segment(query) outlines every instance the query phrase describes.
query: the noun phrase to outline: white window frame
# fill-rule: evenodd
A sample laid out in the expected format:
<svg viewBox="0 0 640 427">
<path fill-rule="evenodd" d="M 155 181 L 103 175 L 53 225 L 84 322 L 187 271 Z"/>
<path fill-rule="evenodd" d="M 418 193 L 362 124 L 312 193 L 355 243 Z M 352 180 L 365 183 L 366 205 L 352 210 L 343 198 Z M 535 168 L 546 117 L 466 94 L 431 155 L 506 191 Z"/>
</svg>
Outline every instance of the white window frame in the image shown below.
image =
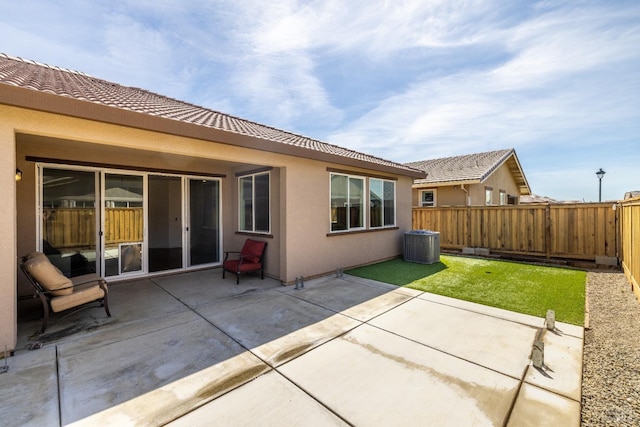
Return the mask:
<svg viewBox="0 0 640 427">
<path fill-rule="evenodd" d="M 487 206 L 491 206 L 493 203 L 493 188 L 491 187 L 485 187 L 485 205 Z"/>
<path fill-rule="evenodd" d="M 378 229 L 396 227 L 397 217 L 396 189 L 396 183 L 394 180 L 379 178 L 369 178 L 369 182 L 368 203 L 371 207 L 371 185 L 372 181 L 381 181 L 383 188 L 381 214 L 382 225 L 374 226 L 369 222 L 370 229 Z M 384 187 L 385 183 L 389 183 L 393 184 L 393 220 L 392 224 L 385 224 L 385 206 L 384 191 Z M 369 219 L 371 222 L 371 215 L 369 215 Z"/>
<path fill-rule="evenodd" d="M 425 189 L 420 191 L 420 200 L 419 202 L 421 207 L 437 207 L 437 189 Z M 433 194 L 433 202 L 429 205 L 428 202 L 424 202 L 424 194 L 429 192 Z"/>
<path fill-rule="evenodd" d="M 503 190 L 499 190 L 499 204 L 502 206 L 507 205 L 507 195 L 505 191 Z"/>
<path fill-rule="evenodd" d="M 272 191 L 271 186 L 272 180 L 270 171 L 266 171 L 264 172 L 249 173 L 247 174 L 238 176 L 238 226 L 237 228 L 239 232 L 262 234 L 271 234 L 271 223 L 272 219 L 271 210 L 271 197 Z M 257 176 L 261 176 L 266 174 L 268 178 L 268 230 L 256 230 L 256 189 L 255 180 Z M 251 178 L 251 192 L 252 190 L 251 201 L 252 229 L 244 229 L 244 222 L 242 205 L 243 201 L 242 194 L 242 179 Z"/>
<path fill-rule="evenodd" d="M 367 181 L 365 176 L 334 172 L 329 173 L 329 229 L 330 233 L 346 233 L 354 231 L 365 230 L 368 218 L 367 211 L 367 206 L 369 206 L 368 188 Z M 347 178 L 347 192 L 345 196 L 346 202 L 343 203 L 347 209 L 347 227 L 343 230 L 332 230 L 332 224 L 334 223 L 331 210 L 333 206 L 332 193 L 332 178 L 335 176 L 342 176 Z M 359 180 L 362 181 L 363 194 L 362 195 L 362 226 L 358 227 L 352 227 L 349 220 L 350 198 L 351 200 L 350 194 L 349 183 L 351 179 Z"/>
</svg>

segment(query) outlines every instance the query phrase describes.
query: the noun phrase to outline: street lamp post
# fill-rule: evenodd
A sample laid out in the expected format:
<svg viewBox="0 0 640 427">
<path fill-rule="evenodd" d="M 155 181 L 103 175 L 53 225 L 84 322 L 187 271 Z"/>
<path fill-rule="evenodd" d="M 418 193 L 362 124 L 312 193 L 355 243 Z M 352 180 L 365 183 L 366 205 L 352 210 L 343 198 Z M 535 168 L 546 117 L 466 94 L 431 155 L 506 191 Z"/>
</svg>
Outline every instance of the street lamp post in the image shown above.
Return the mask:
<svg viewBox="0 0 640 427">
<path fill-rule="evenodd" d="M 601 168 L 596 172 L 596 174 L 599 180 L 599 202 L 601 202 L 602 188 L 602 179 L 604 176 L 606 172 Z"/>
</svg>

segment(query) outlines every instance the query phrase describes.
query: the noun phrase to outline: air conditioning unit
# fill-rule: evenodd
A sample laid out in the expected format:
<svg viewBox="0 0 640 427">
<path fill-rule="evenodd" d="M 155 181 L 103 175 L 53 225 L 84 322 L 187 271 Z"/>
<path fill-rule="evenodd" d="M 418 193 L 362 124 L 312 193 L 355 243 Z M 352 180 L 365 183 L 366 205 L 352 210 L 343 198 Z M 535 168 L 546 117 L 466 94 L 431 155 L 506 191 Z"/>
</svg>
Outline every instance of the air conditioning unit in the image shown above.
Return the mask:
<svg viewBox="0 0 640 427">
<path fill-rule="evenodd" d="M 404 260 L 408 262 L 431 264 L 439 262 L 440 250 L 440 233 L 435 231 L 425 230 L 412 230 L 412 231 L 404 233 Z"/>
</svg>

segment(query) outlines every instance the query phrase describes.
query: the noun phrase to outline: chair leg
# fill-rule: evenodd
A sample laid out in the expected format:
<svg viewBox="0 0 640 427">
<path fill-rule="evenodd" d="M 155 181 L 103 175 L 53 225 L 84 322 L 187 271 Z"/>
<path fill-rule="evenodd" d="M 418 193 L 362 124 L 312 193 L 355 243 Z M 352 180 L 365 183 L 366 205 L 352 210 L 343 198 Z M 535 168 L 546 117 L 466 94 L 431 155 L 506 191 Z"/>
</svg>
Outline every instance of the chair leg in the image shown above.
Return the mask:
<svg viewBox="0 0 640 427">
<path fill-rule="evenodd" d="M 106 286 L 106 282 L 102 281 L 98 283 L 100 284 L 99 285 L 102 290 L 104 295 L 102 301 L 102 305 L 104 306 L 106 313 L 108 317 L 112 317 L 108 307 L 108 290 Z"/>
<path fill-rule="evenodd" d="M 237 273 L 236 276 L 236 285 L 240 285 L 239 284 L 240 273 Z"/>
<path fill-rule="evenodd" d="M 43 320 L 41 328 L 39 332 L 39 334 L 43 334 L 44 333 L 46 329 L 48 324 L 49 312 L 48 302 L 45 297 L 41 294 L 39 294 L 39 296 L 41 300 L 43 308 Z"/>
<path fill-rule="evenodd" d="M 103 305 L 105 309 L 105 311 L 108 317 L 111 317 L 111 314 L 109 310 L 108 305 L 107 295 L 106 294 L 103 300 Z"/>
<path fill-rule="evenodd" d="M 39 334 L 44 334 L 48 324 L 48 320 L 49 314 L 48 309 L 45 309 L 45 314 L 44 312 L 43 320 L 41 328 L 39 332 Z"/>
<path fill-rule="evenodd" d="M 222 278 L 224 279 L 225 277 L 226 270 L 223 268 Z"/>
<path fill-rule="evenodd" d="M 264 271 L 262 268 L 261 273 L 261 280 L 265 279 L 264 278 Z"/>
</svg>

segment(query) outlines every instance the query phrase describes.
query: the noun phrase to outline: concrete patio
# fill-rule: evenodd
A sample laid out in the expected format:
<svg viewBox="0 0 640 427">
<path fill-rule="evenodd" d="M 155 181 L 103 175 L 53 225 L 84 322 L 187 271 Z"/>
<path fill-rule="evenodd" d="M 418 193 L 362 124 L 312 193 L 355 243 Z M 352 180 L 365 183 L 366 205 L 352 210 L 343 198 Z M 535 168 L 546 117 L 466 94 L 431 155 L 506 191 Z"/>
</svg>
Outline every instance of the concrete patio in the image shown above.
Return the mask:
<svg viewBox="0 0 640 427">
<path fill-rule="evenodd" d="M 19 343 L 15 356 L 8 359 L 9 371 L 0 375 L 0 404 L 4 426 L 43 425 L 367 425 L 551 425 L 580 425 L 583 328 L 557 322 L 557 330 L 543 332 L 545 369 L 535 369 L 528 360 L 535 337 L 545 327 L 542 319 L 354 277 L 326 277 L 306 282 L 303 290 L 280 286 L 275 280 L 244 277 L 237 287 L 233 278 L 222 279 L 219 268 L 188 273 L 141 279 L 110 286 L 109 303 L 113 317 L 107 318 L 102 308 L 90 308 L 63 318 L 56 316 L 44 335 L 28 338 L 41 325 L 37 318 L 19 325 Z"/>
</svg>

